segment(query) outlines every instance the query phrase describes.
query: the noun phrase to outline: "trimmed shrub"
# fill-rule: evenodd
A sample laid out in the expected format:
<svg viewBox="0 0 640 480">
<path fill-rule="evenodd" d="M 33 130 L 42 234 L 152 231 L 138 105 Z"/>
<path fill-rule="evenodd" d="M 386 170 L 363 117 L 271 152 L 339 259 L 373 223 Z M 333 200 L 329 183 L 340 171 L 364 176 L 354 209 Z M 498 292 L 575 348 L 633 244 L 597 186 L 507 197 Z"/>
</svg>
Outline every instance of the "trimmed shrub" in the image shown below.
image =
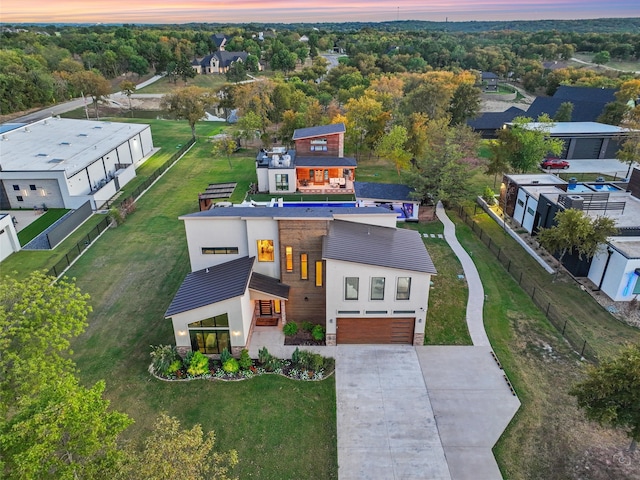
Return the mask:
<svg viewBox="0 0 640 480">
<path fill-rule="evenodd" d="M 315 325 L 312 330 L 311 333 L 313 339 L 317 341 L 321 341 L 324 340 L 325 336 L 325 329 L 320 325 Z"/>
<path fill-rule="evenodd" d="M 314 328 L 314 324 L 313 323 L 308 321 L 304 321 L 303 323 L 302 321 L 302 329 L 305 331 L 311 332 L 313 329 Z"/>
<path fill-rule="evenodd" d="M 189 352 L 193 354 L 187 356 L 188 360 L 187 372 L 189 375 L 196 376 L 203 375 L 209 371 L 209 359 L 205 355 L 198 351 L 194 352 Z M 186 358 L 185 361 L 186 364 Z"/>
<path fill-rule="evenodd" d="M 181 369 L 182 365 L 182 360 L 178 359 L 171 363 L 167 370 L 167 374 L 170 375 L 175 374 L 177 371 Z"/>
<path fill-rule="evenodd" d="M 247 349 L 243 349 L 241 352 L 240 358 L 238 362 L 241 369 L 244 370 L 248 370 L 252 365 L 252 361 L 249 355 L 249 353 Z"/>
<path fill-rule="evenodd" d="M 292 363 L 296 366 L 299 364 L 300 358 L 300 351 L 298 347 L 296 347 L 296 348 L 292 354 L 291 359 Z"/>
<path fill-rule="evenodd" d="M 222 367 L 225 372 L 233 374 L 238 372 L 240 366 L 239 365 L 239 361 L 232 357 L 223 363 Z"/>
<path fill-rule="evenodd" d="M 226 348 L 221 352 L 220 356 L 220 360 L 222 364 L 223 364 L 232 357 L 232 356 L 228 349 Z"/>
<path fill-rule="evenodd" d="M 271 355 L 266 347 L 264 347 L 259 350 L 258 357 L 259 363 L 263 364 L 263 365 L 267 363 L 272 356 Z"/>
<path fill-rule="evenodd" d="M 486 187 L 483 193 L 482 197 L 489 206 L 491 206 L 495 204 L 495 193 L 490 187 Z"/>
<path fill-rule="evenodd" d="M 283 330 L 284 335 L 287 336 L 291 336 L 295 335 L 298 331 L 298 327 L 297 323 L 293 322 L 288 322 L 288 323 L 284 325 Z"/>
<path fill-rule="evenodd" d="M 317 371 L 323 368 L 325 361 L 324 356 L 308 351 L 304 350 L 299 352 L 299 359 L 298 366 L 303 369 Z"/>
</svg>

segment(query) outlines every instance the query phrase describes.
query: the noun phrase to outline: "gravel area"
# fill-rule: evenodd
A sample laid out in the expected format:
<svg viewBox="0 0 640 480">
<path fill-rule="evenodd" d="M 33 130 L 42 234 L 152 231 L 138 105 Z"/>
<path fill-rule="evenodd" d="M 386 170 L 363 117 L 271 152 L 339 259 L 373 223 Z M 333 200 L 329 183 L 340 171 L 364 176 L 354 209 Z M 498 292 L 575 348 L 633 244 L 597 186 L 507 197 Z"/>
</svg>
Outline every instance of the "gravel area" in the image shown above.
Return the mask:
<svg viewBox="0 0 640 480">
<path fill-rule="evenodd" d="M 71 210 L 59 219 L 46 229 L 39 235 L 21 248 L 24 250 L 50 250 L 51 248 L 47 237 L 47 233 L 54 229 L 58 225 L 64 221 L 74 210 Z"/>
</svg>

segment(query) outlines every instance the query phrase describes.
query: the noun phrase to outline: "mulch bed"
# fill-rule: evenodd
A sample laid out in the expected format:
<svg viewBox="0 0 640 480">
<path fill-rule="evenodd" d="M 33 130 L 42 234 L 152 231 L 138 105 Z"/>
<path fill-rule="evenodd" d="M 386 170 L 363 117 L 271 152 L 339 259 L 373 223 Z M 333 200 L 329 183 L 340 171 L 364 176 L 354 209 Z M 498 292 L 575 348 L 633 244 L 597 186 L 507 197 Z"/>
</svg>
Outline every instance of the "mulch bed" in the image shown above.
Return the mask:
<svg viewBox="0 0 640 480">
<path fill-rule="evenodd" d="M 285 336 L 284 345 L 301 346 L 322 346 L 326 345 L 325 340 L 319 341 L 314 340 L 310 332 L 302 329 L 299 329 L 295 335 L 291 336 Z"/>
</svg>

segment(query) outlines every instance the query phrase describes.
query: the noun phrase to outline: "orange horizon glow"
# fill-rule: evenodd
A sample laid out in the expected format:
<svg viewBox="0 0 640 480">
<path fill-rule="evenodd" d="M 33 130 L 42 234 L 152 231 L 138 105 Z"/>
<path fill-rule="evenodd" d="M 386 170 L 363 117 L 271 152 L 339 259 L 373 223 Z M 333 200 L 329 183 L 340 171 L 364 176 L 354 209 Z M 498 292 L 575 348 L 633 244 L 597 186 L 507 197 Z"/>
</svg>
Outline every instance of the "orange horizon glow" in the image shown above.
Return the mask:
<svg viewBox="0 0 640 480">
<path fill-rule="evenodd" d="M 272 2 L 249 0 L 220 1 L 200 0 L 189 0 L 185 2 L 162 0 L 139 0 L 135 2 L 120 0 L 54 0 L 50 1 L 16 0 L 3 0 L 0 4 L 0 23 L 111 23 L 156 24 L 171 23 L 242 23 L 257 22 L 294 23 L 412 20 L 450 21 L 493 20 L 580 19 L 614 17 L 640 17 L 640 7 L 637 0 L 614 0 L 610 2 L 591 0 L 529 0 L 525 1 L 503 0 L 469 0 L 451 1 L 399 0 L 394 3 L 380 0 L 328 0 L 322 1 L 279 0 Z"/>
</svg>

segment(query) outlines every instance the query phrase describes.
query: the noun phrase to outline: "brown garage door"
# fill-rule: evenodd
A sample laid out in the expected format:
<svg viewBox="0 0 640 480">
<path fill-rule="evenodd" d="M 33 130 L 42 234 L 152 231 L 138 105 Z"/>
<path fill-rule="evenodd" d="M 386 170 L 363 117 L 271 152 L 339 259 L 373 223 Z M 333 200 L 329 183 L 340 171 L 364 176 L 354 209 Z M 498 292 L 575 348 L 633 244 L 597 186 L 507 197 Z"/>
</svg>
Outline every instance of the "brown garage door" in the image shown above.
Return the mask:
<svg viewBox="0 0 640 480">
<path fill-rule="evenodd" d="M 337 318 L 337 344 L 413 344 L 413 339 L 415 318 Z"/>
</svg>

